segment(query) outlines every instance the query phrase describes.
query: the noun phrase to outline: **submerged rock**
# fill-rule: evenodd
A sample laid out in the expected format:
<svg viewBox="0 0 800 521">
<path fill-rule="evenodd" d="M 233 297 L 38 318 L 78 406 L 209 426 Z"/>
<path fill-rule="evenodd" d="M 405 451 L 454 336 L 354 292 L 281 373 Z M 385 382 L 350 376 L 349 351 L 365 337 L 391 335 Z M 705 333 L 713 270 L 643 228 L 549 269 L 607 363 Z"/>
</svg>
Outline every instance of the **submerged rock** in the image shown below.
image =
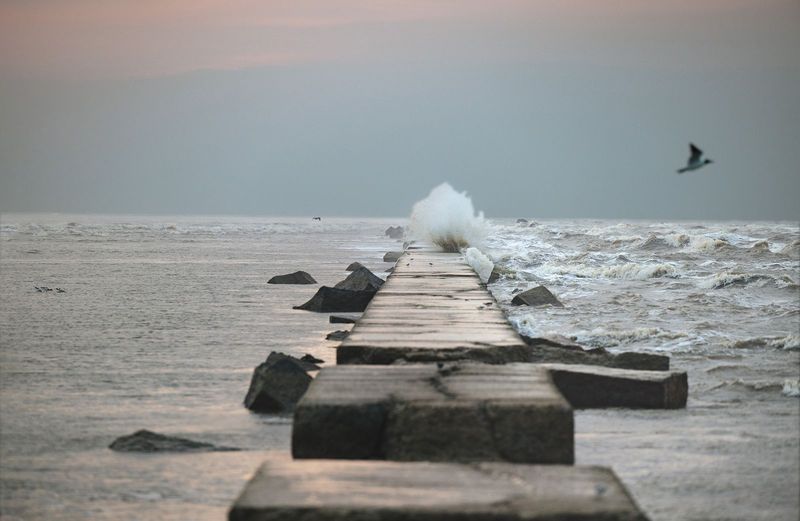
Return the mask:
<svg viewBox="0 0 800 521">
<path fill-rule="evenodd" d="M 397 262 L 398 259 L 402 256 L 404 252 L 400 251 L 395 251 L 391 252 L 388 252 L 384 255 L 383 260 L 385 262 Z"/>
<path fill-rule="evenodd" d="M 312 364 L 320 364 L 324 363 L 324 361 L 315 357 L 314 356 L 309 354 L 304 354 L 300 359 L 301 361 Z"/>
<path fill-rule="evenodd" d="M 337 330 L 326 335 L 326 340 L 339 341 L 344 340 L 348 336 L 350 332 L 346 330 Z"/>
<path fill-rule="evenodd" d="M 368 269 L 362 266 L 361 267 L 352 272 L 348 277 L 334 286 L 334 288 L 358 291 L 376 291 L 384 284 L 384 280 L 376 276 Z"/>
<path fill-rule="evenodd" d="M 360 291 L 334 288 L 322 286 L 312 298 L 304 304 L 292 308 L 317 312 L 363 312 L 376 293 L 375 291 Z"/>
<path fill-rule="evenodd" d="M 292 411 L 297 402 L 307 390 L 308 386 L 312 380 L 306 371 L 320 369 L 317 365 L 281 353 L 271 352 L 266 361 L 255 368 L 247 394 L 244 400 L 244 404 L 248 409 L 258 412 L 278 413 Z"/>
<path fill-rule="evenodd" d="M 385 230 L 385 235 L 393 239 L 399 239 L 403 238 L 405 234 L 405 229 L 401 226 L 397 226 L 395 227 L 391 226 Z"/>
<path fill-rule="evenodd" d="M 346 269 L 345 271 L 350 271 L 350 272 L 358 270 L 360 268 L 364 267 L 361 263 L 357 262 L 352 262 L 354 263 L 349 264 Z"/>
<path fill-rule="evenodd" d="M 298 271 L 290 274 L 280 275 L 272 277 L 268 282 L 268 284 L 316 284 L 317 282 L 311 275 L 303 271 Z"/>
<path fill-rule="evenodd" d="M 332 315 L 328 318 L 330 323 L 335 323 L 354 324 L 361 316 L 361 314 L 354 314 L 350 315 Z"/>
<path fill-rule="evenodd" d="M 528 362 L 536 363 L 556 363 L 593 365 L 625 369 L 660 371 L 669 370 L 670 360 L 669 356 L 631 352 L 616 354 L 610 353 L 603 348 L 585 349 L 581 346 L 561 337 L 536 338 L 520 335 L 527 345 L 536 348 L 530 351 Z"/>
<path fill-rule="evenodd" d="M 518 294 L 513 298 L 511 304 L 516 305 L 538 306 L 547 305 L 551 305 L 555 307 L 564 307 L 562 303 L 545 287 L 541 285 Z"/>
<path fill-rule="evenodd" d="M 133 434 L 120 437 L 113 441 L 108 447 L 112 450 L 123 452 L 188 452 L 211 451 L 237 451 L 241 449 L 231 447 L 217 446 L 209 443 L 199 442 L 183 438 L 168 436 L 147 430 L 139 430 Z"/>
</svg>

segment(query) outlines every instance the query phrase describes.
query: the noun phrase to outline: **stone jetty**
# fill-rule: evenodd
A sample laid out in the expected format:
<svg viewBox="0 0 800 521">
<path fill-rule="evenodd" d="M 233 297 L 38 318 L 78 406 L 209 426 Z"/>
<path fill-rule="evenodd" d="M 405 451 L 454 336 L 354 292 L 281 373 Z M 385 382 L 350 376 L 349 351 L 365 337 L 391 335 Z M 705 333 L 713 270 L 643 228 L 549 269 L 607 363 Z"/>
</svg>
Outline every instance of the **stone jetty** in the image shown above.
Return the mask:
<svg viewBox="0 0 800 521">
<path fill-rule="evenodd" d="M 292 441 L 292 459 L 274 456 L 262 465 L 229 512 L 230 521 L 300 519 L 307 521 L 352 519 L 389 520 L 647 520 L 610 468 L 574 466 L 574 408 L 621 407 L 673 409 L 685 406 L 688 385 L 685 373 L 673 371 L 640 371 L 582 364 L 573 357 L 560 364 L 556 354 L 541 357 L 542 346 L 526 343 L 511 327 L 492 296 L 461 255 L 437 252 L 429 248 L 412 247 L 398 258 L 395 269 L 337 350 L 337 366 L 322 369 L 295 408 Z"/>
</svg>

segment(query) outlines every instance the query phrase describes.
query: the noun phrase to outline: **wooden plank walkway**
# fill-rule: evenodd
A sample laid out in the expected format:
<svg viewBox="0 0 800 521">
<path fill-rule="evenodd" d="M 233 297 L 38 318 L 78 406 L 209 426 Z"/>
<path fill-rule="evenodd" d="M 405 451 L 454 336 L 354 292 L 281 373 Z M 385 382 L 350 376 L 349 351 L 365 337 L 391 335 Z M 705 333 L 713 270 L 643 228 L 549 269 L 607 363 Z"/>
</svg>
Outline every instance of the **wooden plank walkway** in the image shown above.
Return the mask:
<svg viewBox="0 0 800 521">
<path fill-rule="evenodd" d="M 427 362 L 457 360 L 473 360 L 495 364 L 529 360 L 530 349 L 508 323 L 499 307 L 476 274 L 460 254 L 434 252 L 430 249 L 413 249 L 407 251 L 398 261 L 392 274 L 374 298 L 352 332 L 337 350 L 337 364 L 390 364 L 399 360 L 410 362 Z"/>
<path fill-rule="evenodd" d="M 342 366 L 322 369 L 295 410 L 292 440 L 292 456 L 301 458 L 381 459 L 431 461 L 503 461 L 525 463 L 554 463 L 571 464 L 574 460 L 574 429 L 572 408 L 555 387 L 546 369 L 529 364 L 491 365 L 476 363 L 428 364 L 384 366 L 364 365 Z"/>
<path fill-rule="evenodd" d="M 580 467 L 557 465 L 520 465 L 496 463 L 462 464 L 411 462 L 321 460 L 290 460 L 283 458 L 270 458 L 262 466 L 229 511 L 229 521 L 285 521 L 292 520 L 315 521 L 442 521 L 475 521 L 480 520 L 503 521 L 647 521 L 627 492 L 611 470 L 598 467 Z"/>
<path fill-rule="evenodd" d="M 577 407 L 613 406 L 667 408 L 686 406 L 686 373 L 654 371 L 641 372 L 590 366 L 529 363 L 543 358 L 513 330 L 493 298 L 461 255 L 414 248 L 400 257 L 393 272 L 337 351 L 337 367 L 323 368 L 295 409 L 292 445 L 293 460 L 273 457 L 263 465 L 228 513 L 231 521 L 301 519 L 308 521 L 359 519 L 403 521 L 464 520 L 647 520 L 610 468 L 564 466 L 574 461 L 574 423 L 571 402 Z"/>
</svg>

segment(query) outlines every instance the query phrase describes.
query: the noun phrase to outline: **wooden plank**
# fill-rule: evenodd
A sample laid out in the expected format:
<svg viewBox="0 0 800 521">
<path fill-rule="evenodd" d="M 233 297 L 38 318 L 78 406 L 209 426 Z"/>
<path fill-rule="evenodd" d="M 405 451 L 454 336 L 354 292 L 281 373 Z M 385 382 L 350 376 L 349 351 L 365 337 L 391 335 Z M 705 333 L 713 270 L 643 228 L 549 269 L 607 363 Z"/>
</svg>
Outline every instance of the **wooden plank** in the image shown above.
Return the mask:
<svg viewBox="0 0 800 521">
<path fill-rule="evenodd" d="M 395 460 L 461 461 L 483 461 L 492 460 L 531 463 L 573 463 L 573 418 L 571 408 L 553 384 L 546 369 L 527 364 L 493 365 L 465 364 L 417 364 L 393 366 L 358 365 L 323 368 L 296 407 L 292 439 L 292 454 L 299 458 L 388 459 Z"/>
<path fill-rule="evenodd" d="M 605 521 L 648 521 L 611 469 L 600 467 L 581 467 L 557 465 L 517 465 L 501 463 L 458 464 L 450 463 L 322 460 L 293 460 L 273 456 L 262 465 L 236 501 L 229 513 L 228 521 L 281 521 L 295 519 L 306 521 L 382 520 L 401 521 L 474 521 L 478 520 L 507 521 L 585 521 L 601 519 Z"/>
</svg>

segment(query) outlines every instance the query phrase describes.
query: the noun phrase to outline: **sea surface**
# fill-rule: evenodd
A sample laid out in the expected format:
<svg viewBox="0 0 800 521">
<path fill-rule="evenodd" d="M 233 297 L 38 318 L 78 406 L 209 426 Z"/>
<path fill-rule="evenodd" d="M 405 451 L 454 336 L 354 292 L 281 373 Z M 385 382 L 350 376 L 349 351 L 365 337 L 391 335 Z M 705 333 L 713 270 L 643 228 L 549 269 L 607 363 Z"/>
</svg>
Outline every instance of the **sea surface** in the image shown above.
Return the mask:
<svg viewBox="0 0 800 521">
<path fill-rule="evenodd" d="M 328 315 L 292 310 L 315 293 L 317 286 L 266 285 L 271 276 L 303 269 L 328 286 L 344 278 L 347 264 L 357 260 L 382 276 L 390 264 L 382 262 L 383 253 L 401 247 L 383 231 L 403 220 L 222 217 L 166 217 L 8 214 L 0 215 L 0 517 L 5 520 L 150 519 L 181 520 L 221 520 L 243 485 L 268 452 L 289 452 L 290 416 L 250 414 L 241 404 L 253 370 L 272 350 L 298 355 L 310 353 L 333 365 L 337 343 L 324 340 L 325 334 L 342 326 L 328 324 Z M 665 222 L 557 220 L 520 223 L 492 221 L 482 248 L 507 274 L 489 287 L 517 329 L 526 334 L 568 336 L 589 347 L 670 354 L 673 368 L 689 371 L 690 399 L 685 411 L 596 410 L 576 412 L 576 463 L 611 465 L 653 520 L 797 520 L 800 483 L 800 265 L 799 223 Z M 112 440 L 142 428 L 243 449 L 239 452 L 176 454 L 123 454 L 107 449 Z M 564 308 L 520 308 L 509 305 L 514 292 L 544 283 L 564 304 Z M 63 288 L 64 292 L 39 292 L 34 287 Z"/>
</svg>

